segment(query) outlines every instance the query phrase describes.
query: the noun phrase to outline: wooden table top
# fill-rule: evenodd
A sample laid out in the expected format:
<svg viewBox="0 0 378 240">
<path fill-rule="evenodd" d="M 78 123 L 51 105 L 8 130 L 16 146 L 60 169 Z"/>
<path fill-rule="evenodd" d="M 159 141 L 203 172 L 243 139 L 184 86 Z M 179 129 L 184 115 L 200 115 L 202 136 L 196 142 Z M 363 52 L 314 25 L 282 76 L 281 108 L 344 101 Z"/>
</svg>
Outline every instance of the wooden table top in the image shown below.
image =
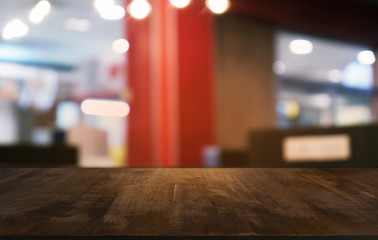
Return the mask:
<svg viewBox="0 0 378 240">
<path fill-rule="evenodd" d="M 0 169 L 0 239 L 12 236 L 16 239 L 25 236 L 55 237 L 62 236 L 82 239 L 86 237 L 99 236 L 108 239 L 114 237 L 130 239 L 134 238 L 157 239 L 184 238 L 258 239 L 378 239 L 378 169 L 204 169 L 199 168 L 169 169 L 154 168 L 138 169 L 105 169 L 54 168 L 50 169 Z"/>
</svg>

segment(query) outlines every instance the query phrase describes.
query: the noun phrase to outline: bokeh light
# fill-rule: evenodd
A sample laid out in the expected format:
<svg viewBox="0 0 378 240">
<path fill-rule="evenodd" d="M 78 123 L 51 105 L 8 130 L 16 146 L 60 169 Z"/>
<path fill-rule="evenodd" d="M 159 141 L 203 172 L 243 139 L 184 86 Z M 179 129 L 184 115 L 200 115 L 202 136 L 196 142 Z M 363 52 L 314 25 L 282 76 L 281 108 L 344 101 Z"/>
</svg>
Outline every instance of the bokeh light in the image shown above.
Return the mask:
<svg viewBox="0 0 378 240">
<path fill-rule="evenodd" d="M 292 53 L 302 55 L 311 53 L 313 49 L 313 45 L 310 41 L 302 39 L 297 39 L 292 41 L 291 41 L 289 45 L 289 48 Z"/>
<path fill-rule="evenodd" d="M 3 30 L 2 35 L 3 39 L 8 40 L 14 39 L 15 38 L 19 38 L 25 36 L 29 33 L 29 27 L 19 19 L 13 19 L 6 24 Z"/>
<path fill-rule="evenodd" d="M 362 64 L 369 65 L 374 63 L 376 59 L 374 53 L 372 51 L 368 50 L 363 50 L 365 51 L 360 51 L 357 56 L 357 58 L 358 62 Z"/>
<path fill-rule="evenodd" d="M 170 4 L 175 7 L 178 8 L 184 8 L 189 5 L 190 1 L 191 0 L 169 0 Z"/>
<path fill-rule="evenodd" d="M 151 5 L 145 0 L 133 0 L 133 2 L 131 2 L 127 8 L 127 10 L 133 18 L 138 19 L 143 19 L 145 18 L 150 14 L 151 10 Z"/>
<path fill-rule="evenodd" d="M 113 100 L 91 99 L 85 99 L 81 104 L 81 108 L 82 112 L 88 115 L 106 116 L 115 117 L 124 117 L 128 115 L 130 111 L 130 109 L 129 105 L 125 102 L 117 100 Z"/>
<path fill-rule="evenodd" d="M 43 20 L 51 10 L 51 6 L 50 2 L 46 1 L 47 0 L 43 0 L 39 2 L 38 3 L 30 12 L 28 17 L 29 17 L 30 22 L 34 24 L 38 24 L 42 22 Z"/>
<path fill-rule="evenodd" d="M 221 14 L 227 11 L 230 6 L 230 4 L 229 0 L 206 0 L 206 5 L 210 11 L 216 14 Z"/>
<path fill-rule="evenodd" d="M 112 47 L 113 51 L 116 53 L 122 54 L 127 52 L 129 48 L 129 42 L 125 39 L 118 39 L 113 42 Z"/>
</svg>

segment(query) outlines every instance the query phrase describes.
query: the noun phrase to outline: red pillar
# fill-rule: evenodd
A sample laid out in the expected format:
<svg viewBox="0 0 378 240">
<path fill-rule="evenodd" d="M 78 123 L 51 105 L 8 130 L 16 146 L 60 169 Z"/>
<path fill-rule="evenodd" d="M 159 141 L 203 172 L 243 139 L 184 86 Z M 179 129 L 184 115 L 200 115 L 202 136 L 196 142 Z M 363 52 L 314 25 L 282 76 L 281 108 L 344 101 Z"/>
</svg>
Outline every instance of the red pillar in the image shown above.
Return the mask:
<svg viewBox="0 0 378 240">
<path fill-rule="evenodd" d="M 126 24 L 128 32 L 127 37 L 130 43 L 130 49 L 128 53 L 128 86 L 132 94 L 130 102 L 131 111 L 129 116 L 128 159 L 129 166 L 202 166 L 202 147 L 215 143 L 214 132 L 214 64 L 213 41 L 213 25 L 212 16 L 204 10 L 204 1 L 193 1 L 187 8 L 180 10 L 173 8 L 167 0 L 155 0 L 150 2 L 152 6 L 152 14 L 144 20 L 135 20 L 129 17 Z"/>
<path fill-rule="evenodd" d="M 131 112 L 130 110 L 128 125 L 129 129 L 128 144 L 128 166 L 149 166 L 153 165 L 152 151 L 151 120 L 151 110 L 150 71 L 150 61 L 149 57 L 150 47 L 149 48 L 150 25 L 148 21 L 138 21 L 127 17 L 127 38 L 130 43 L 130 48 L 128 54 L 128 61 L 127 82 L 131 95 L 129 103 Z"/>
<path fill-rule="evenodd" d="M 215 83 L 214 76 L 215 72 L 214 65 L 214 45 L 214 28 L 213 17 L 209 11 L 205 8 L 205 1 L 194 0 L 188 8 L 178 12 L 178 28 L 179 82 L 179 92 L 180 138 L 180 158 L 182 166 L 202 166 L 202 148 L 207 145 L 211 145 L 215 143 Z"/>
</svg>

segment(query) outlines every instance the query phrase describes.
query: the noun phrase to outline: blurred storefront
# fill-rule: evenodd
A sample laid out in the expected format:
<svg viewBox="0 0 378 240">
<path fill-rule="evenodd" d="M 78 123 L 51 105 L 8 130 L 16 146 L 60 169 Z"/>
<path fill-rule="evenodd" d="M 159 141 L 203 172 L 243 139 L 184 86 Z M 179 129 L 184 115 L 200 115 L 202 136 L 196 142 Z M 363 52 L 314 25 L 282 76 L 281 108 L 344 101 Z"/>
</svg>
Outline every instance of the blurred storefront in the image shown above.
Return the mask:
<svg viewBox="0 0 378 240">
<path fill-rule="evenodd" d="M 369 1 L 340 0 L 311 2 L 298 0 L 283 1 L 237 0 L 87 0 L 83 1 L 67 0 L 17 1 L 0 1 L 0 24 L 2 35 L 0 42 L 0 145 L 30 144 L 34 146 L 69 145 L 79 148 L 79 166 L 86 167 L 154 166 L 175 167 L 221 166 L 222 156 L 230 154 L 231 158 L 238 158 L 250 147 L 248 137 L 251 131 L 266 129 L 307 129 L 367 125 L 377 122 L 377 64 L 376 60 L 378 39 L 375 28 L 377 5 Z"/>
<path fill-rule="evenodd" d="M 102 12 L 99 4 L 104 1 L 82 1 L 66 0 L 62 1 L 0 1 L 0 21 L 2 37 L 0 41 L 0 145 L 31 145 L 44 147 L 58 144 L 77 145 L 80 151 L 79 166 L 88 167 L 125 166 L 127 113 L 123 116 L 107 116 L 107 113 L 85 113 L 82 108 L 83 101 L 87 99 L 100 99 L 112 103 L 111 101 L 126 103 L 126 77 L 125 68 L 128 43 L 124 38 L 125 31 L 123 1 L 108 1 L 102 8 L 113 7 L 122 11 L 118 14 Z M 87 132 L 79 137 L 72 136 L 71 130 L 80 127 Z"/>
<path fill-rule="evenodd" d="M 277 94 L 278 101 L 277 110 L 279 115 L 278 122 L 278 127 L 287 127 L 291 126 L 302 127 L 337 126 L 368 124 L 372 122 L 372 103 L 375 96 L 374 69 L 374 54 L 370 46 L 355 44 L 336 40 L 289 32 L 279 31 L 276 37 L 276 58 L 273 68 L 276 75 L 278 89 Z"/>
</svg>

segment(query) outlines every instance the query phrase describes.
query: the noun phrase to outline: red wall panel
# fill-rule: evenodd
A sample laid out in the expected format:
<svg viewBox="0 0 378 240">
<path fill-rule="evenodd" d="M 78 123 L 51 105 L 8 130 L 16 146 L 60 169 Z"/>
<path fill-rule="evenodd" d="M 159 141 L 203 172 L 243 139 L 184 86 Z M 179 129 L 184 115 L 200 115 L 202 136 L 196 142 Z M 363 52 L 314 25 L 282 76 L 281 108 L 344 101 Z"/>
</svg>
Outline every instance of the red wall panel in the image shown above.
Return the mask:
<svg viewBox="0 0 378 240">
<path fill-rule="evenodd" d="M 129 103 L 130 107 L 129 121 L 128 150 L 128 166 L 152 166 L 153 164 L 152 152 L 151 125 L 151 111 L 150 76 L 149 35 L 149 21 L 140 21 L 129 18 L 127 20 L 127 38 L 130 44 L 130 48 L 128 54 L 128 87 L 131 93 L 131 98 Z"/>
<path fill-rule="evenodd" d="M 128 148 L 129 149 L 128 166 L 202 166 L 202 151 L 204 147 L 215 143 L 215 132 L 214 73 L 214 60 L 213 17 L 205 8 L 204 1 L 193 1 L 187 8 L 178 10 L 172 7 L 167 0 L 156 0 L 152 3 L 152 13 L 147 19 L 139 20 L 127 19 L 128 38 L 130 43 L 130 48 L 128 58 L 128 85 L 132 93 L 130 104 Z"/>
<path fill-rule="evenodd" d="M 204 146 L 215 144 L 215 98 L 214 94 L 215 90 L 214 77 L 214 28 L 213 17 L 205 7 L 204 1 L 192 1 L 191 5 L 186 10 L 178 12 L 178 40 L 179 98 L 180 154 L 181 166 L 202 166 L 202 150 Z"/>
</svg>

